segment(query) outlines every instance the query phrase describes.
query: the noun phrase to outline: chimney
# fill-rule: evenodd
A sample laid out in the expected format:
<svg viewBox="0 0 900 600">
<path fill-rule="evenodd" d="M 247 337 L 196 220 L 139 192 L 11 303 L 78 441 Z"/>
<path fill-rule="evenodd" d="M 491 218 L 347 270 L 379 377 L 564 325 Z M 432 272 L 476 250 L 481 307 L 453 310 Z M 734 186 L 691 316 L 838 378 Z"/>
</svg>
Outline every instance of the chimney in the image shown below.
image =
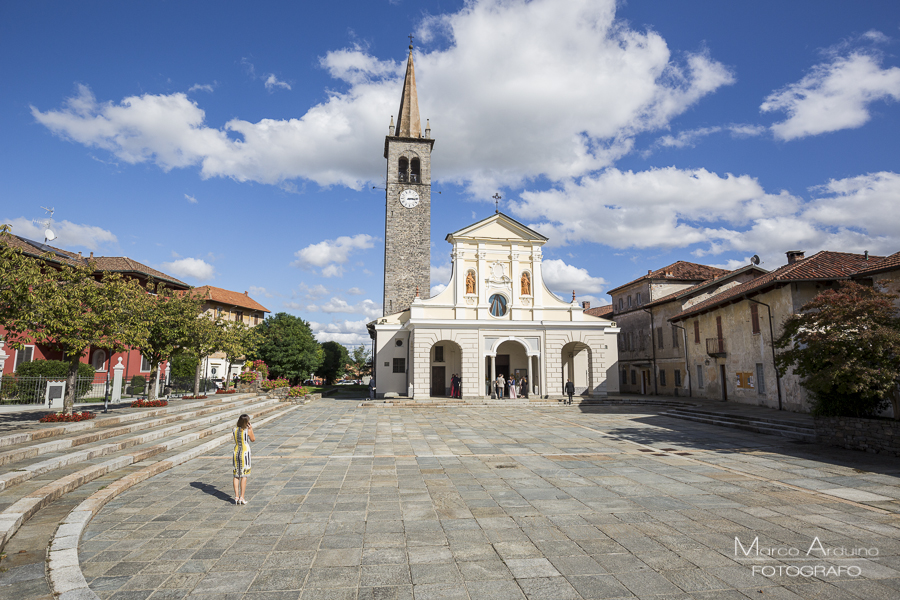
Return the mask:
<svg viewBox="0 0 900 600">
<path fill-rule="evenodd" d="M 247 296 L 248 296 L 248 292 L 246 291 L 244 291 L 244 295 Z"/>
<path fill-rule="evenodd" d="M 582 304 L 583 309 L 586 310 L 590 309 L 590 302 L 588 301 L 583 301 Z"/>
<path fill-rule="evenodd" d="M 867 262 L 869 258 L 869 251 L 867 250 L 865 251 L 864 252 L 864 258 Z"/>
<path fill-rule="evenodd" d="M 786 253 L 788 264 L 793 264 L 804 258 L 805 251 L 787 251 Z"/>
<path fill-rule="evenodd" d="M 92 250 L 90 253 L 90 259 L 93 259 L 94 258 L 94 254 Z"/>
<path fill-rule="evenodd" d="M 651 275 L 652 271 L 651 269 L 648 269 L 648 273 L 647 274 L 648 276 Z"/>
<path fill-rule="evenodd" d="M 80 250 L 78 253 L 79 258 L 82 258 L 82 253 Z"/>
</svg>

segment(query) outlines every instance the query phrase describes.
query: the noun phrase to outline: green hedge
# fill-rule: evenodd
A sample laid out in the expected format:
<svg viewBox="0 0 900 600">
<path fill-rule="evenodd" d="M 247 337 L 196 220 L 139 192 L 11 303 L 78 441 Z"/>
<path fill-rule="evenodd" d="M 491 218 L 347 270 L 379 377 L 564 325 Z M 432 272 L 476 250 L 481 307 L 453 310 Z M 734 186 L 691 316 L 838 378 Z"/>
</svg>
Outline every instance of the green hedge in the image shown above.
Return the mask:
<svg viewBox="0 0 900 600">
<path fill-rule="evenodd" d="M 27 378 L 38 377 L 57 379 L 67 379 L 69 368 L 69 363 L 64 361 L 46 360 L 36 360 L 18 365 L 15 374 L 16 380 Z M 25 384 L 21 381 L 17 386 L 17 403 L 43 403 L 46 390 L 46 385 L 35 386 Z M 90 390 L 96 372 L 90 364 L 80 363 L 78 369 L 78 386 L 76 390 L 76 398 L 83 398 Z M 4 389 L 3 396 L 10 397 Z M 7 385 L 6 380 L 3 387 Z"/>
</svg>

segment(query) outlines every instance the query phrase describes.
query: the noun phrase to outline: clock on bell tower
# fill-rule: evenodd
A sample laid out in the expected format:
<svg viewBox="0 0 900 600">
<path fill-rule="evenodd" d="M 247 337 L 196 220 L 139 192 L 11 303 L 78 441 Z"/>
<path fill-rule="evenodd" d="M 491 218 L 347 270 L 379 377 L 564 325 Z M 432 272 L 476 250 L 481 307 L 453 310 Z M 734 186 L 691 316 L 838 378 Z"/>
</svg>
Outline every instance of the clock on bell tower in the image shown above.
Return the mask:
<svg viewBox="0 0 900 600">
<path fill-rule="evenodd" d="M 387 161 L 386 190 L 384 281 L 384 316 L 409 309 L 417 293 L 422 298 L 428 298 L 430 287 L 430 180 L 430 157 L 434 142 L 430 135 L 430 126 L 426 124 L 425 135 L 422 135 L 417 99 L 412 49 L 411 43 L 396 127 L 392 118 L 388 134 L 385 139 L 384 156 Z"/>
</svg>

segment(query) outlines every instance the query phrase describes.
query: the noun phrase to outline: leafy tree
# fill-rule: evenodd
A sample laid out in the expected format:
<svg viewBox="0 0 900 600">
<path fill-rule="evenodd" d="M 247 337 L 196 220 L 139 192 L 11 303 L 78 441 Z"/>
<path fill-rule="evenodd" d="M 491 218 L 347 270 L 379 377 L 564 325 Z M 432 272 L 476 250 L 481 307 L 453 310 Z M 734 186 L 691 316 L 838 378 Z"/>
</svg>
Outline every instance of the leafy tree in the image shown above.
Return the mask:
<svg viewBox="0 0 900 600">
<path fill-rule="evenodd" d="M 147 338 L 148 331 L 141 314 L 144 291 L 136 281 L 126 279 L 116 273 L 106 273 L 99 282 L 90 266 L 57 265 L 57 270 L 48 265 L 49 255 L 35 270 L 34 261 L 25 257 L 4 243 L 0 243 L 0 290 L 3 307 L 0 311 L 0 323 L 6 328 L 8 341 L 15 347 L 20 347 L 24 341 L 33 341 L 61 353 L 69 365 L 63 412 L 72 413 L 76 394 L 75 383 L 81 359 L 90 347 L 105 348 L 112 353 L 121 351 L 130 346 L 141 347 Z"/>
<path fill-rule="evenodd" d="M 187 341 L 184 346 L 186 351 L 197 361 L 195 370 L 194 395 L 199 395 L 201 372 L 203 359 L 221 349 L 223 342 L 224 321 L 213 317 L 207 312 L 202 314 L 191 322 L 188 328 Z"/>
<path fill-rule="evenodd" d="M 776 360 L 781 370 L 792 368 L 814 397 L 813 413 L 824 416 L 871 416 L 886 407 L 900 380 L 900 318 L 893 303 L 898 297 L 854 282 L 847 282 L 834 289 L 825 290 L 801 308 L 801 314 L 791 316 L 784 324 L 783 334 L 775 341 L 775 347 L 780 350 Z"/>
<path fill-rule="evenodd" d="M 362 344 L 352 350 L 349 355 L 350 359 L 348 369 L 358 380 L 371 373 L 371 351 Z"/>
<path fill-rule="evenodd" d="M 343 375 L 350 360 L 348 350 L 342 345 L 332 340 L 321 345 L 324 352 L 324 359 L 321 365 L 317 371 L 317 374 L 324 378 L 327 384 L 332 384 L 334 380 Z"/>
<path fill-rule="evenodd" d="M 170 359 L 171 370 L 170 373 L 171 377 L 181 379 L 193 378 L 200 360 L 184 349 L 179 349 Z"/>
<path fill-rule="evenodd" d="M 292 384 L 297 384 L 319 368 L 323 359 L 323 351 L 315 339 L 307 322 L 288 313 L 277 313 L 256 327 L 261 339 L 255 354 L 268 365 L 271 378 L 283 377 L 291 380 Z"/>
<path fill-rule="evenodd" d="M 244 356 L 254 351 L 261 341 L 261 334 L 253 327 L 251 327 L 240 321 L 228 321 L 224 323 L 222 331 L 222 340 L 220 349 L 225 353 L 227 362 L 229 366 L 226 369 L 226 376 L 230 369 L 230 365 Z M 226 377 L 226 388 L 231 387 L 231 379 Z"/>
<path fill-rule="evenodd" d="M 188 293 L 176 293 L 160 284 L 157 286 L 151 283 L 143 300 L 143 315 L 148 328 L 148 337 L 140 349 L 141 353 L 151 366 L 149 379 L 151 383 L 148 392 L 148 399 L 155 401 L 160 377 L 159 363 L 169 360 L 180 346 L 187 344 L 193 323 L 198 317 L 201 307 L 201 300 L 198 296 Z"/>
</svg>

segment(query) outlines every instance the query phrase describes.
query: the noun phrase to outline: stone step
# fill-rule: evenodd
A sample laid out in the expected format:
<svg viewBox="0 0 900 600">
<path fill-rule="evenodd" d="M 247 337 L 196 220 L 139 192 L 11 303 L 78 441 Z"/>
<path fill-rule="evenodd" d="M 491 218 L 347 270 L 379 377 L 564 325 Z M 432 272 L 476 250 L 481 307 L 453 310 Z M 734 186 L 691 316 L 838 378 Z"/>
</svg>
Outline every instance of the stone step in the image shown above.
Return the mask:
<svg viewBox="0 0 900 600">
<path fill-rule="evenodd" d="M 171 403 L 167 407 L 135 409 L 119 409 L 125 412 L 108 416 L 99 416 L 91 420 L 72 423 L 54 424 L 56 425 L 30 423 L 19 431 L 0 436 L 0 448 L 51 438 L 72 433 L 138 421 L 145 418 L 176 414 L 184 411 L 195 410 L 201 407 L 233 402 L 255 396 L 252 394 L 234 394 L 227 397 L 217 398 L 213 397 L 205 400 Z"/>
<path fill-rule="evenodd" d="M 25 459 L 61 451 L 104 440 L 109 440 L 138 431 L 147 430 L 163 425 L 187 420 L 204 415 L 208 415 L 248 405 L 259 400 L 260 396 L 243 397 L 233 401 L 225 402 L 192 410 L 188 410 L 158 417 L 150 417 L 121 426 L 112 425 L 83 432 L 77 432 L 57 436 L 49 441 L 40 443 L 28 442 L 7 446 L 8 450 L 0 452 L 0 466 L 9 464 Z"/>
<path fill-rule="evenodd" d="M 724 418 L 743 419 L 750 419 L 756 422 L 763 422 L 777 424 L 787 424 L 812 429 L 811 418 L 808 419 L 809 425 L 802 424 L 799 419 L 781 418 L 764 414 L 750 416 L 727 410 L 720 411 L 705 409 L 685 404 L 679 408 L 680 412 L 700 415 L 701 416 L 711 416 Z"/>
<path fill-rule="evenodd" d="M 685 420 L 731 428 L 811 442 L 815 442 L 815 433 L 814 429 L 788 424 L 781 424 L 768 421 L 755 421 L 751 419 L 742 419 L 702 415 L 680 412 L 675 410 L 665 412 L 664 415 Z"/>
<path fill-rule="evenodd" d="M 152 445 L 146 444 L 127 453 L 121 452 L 101 461 L 97 459 L 80 464 L 81 468 L 58 478 L 59 473 L 53 473 L 46 479 L 40 478 L 1 493 L 4 503 L 9 505 L 0 513 L 0 550 L 15 533 L 19 527 L 43 507 L 85 483 L 109 473 L 187 445 L 201 443 L 204 439 L 233 427 L 233 420 L 229 419 L 208 427 L 177 437 L 171 436 Z M 280 414 L 300 407 L 296 405 L 289 405 L 272 400 L 259 407 L 249 407 L 248 414 L 254 417 L 275 413 Z M 231 433 L 216 438 L 225 440 Z"/>
<path fill-rule="evenodd" d="M 206 415 L 172 425 L 165 425 L 151 428 L 138 435 L 122 435 L 112 438 L 105 443 L 86 444 L 82 449 L 75 451 L 65 450 L 45 453 L 40 456 L 27 456 L 8 465 L 8 471 L 0 476 L 0 492 L 46 473 L 75 464 L 114 454 L 126 449 L 143 445 L 201 427 L 222 422 L 234 422 L 238 416 L 246 410 L 260 410 L 265 407 L 277 403 L 277 399 L 268 399 L 262 397 L 256 401 L 250 401 L 236 405 L 232 404 L 226 405 L 228 410 L 217 412 L 211 415 Z M 24 453 L 28 448 L 22 448 L 18 453 Z"/>
</svg>

